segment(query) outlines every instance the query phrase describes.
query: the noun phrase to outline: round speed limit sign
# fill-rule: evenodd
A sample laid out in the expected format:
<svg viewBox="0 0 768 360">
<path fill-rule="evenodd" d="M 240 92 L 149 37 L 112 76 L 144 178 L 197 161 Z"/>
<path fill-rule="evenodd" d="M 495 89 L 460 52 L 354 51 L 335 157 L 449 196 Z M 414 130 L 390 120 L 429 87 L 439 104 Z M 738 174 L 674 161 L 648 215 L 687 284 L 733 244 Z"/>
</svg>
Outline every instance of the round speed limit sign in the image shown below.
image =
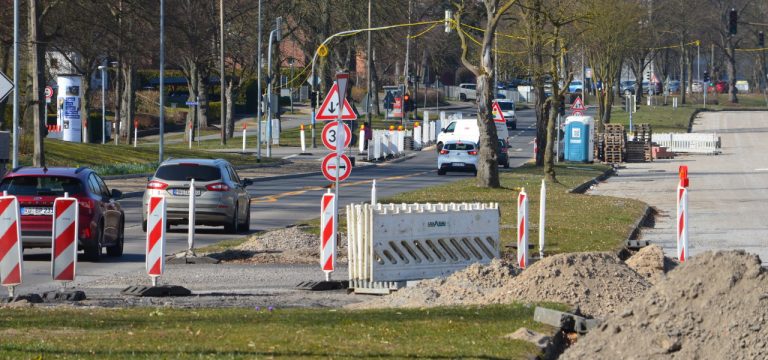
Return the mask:
<svg viewBox="0 0 768 360">
<path fill-rule="evenodd" d="M 337 143 L 339 134 L 337 134 L 338 126 L 338 121 L 331 121 L 324 126 L 322 133 L 322 139 L 323 143 L 329 150 L 333 151 L 337 151 L 336 143 Z M 348 125 L 342 123 L 343 130 L 343 134 L 341 134 L 344 145 L 343 148 L 347 148 L 350 144 L 351 140 L 351 131 Z"/>
</svg>

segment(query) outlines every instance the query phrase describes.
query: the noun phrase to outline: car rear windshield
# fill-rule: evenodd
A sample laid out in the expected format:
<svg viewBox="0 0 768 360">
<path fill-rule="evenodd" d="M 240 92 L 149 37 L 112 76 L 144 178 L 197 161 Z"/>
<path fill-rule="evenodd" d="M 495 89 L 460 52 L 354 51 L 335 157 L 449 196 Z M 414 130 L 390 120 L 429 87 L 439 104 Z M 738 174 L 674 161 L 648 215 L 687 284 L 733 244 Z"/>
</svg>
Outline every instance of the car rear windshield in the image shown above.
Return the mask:
<svg viewBox="0 0 768 360">
<path fill-rule="evenodd" d="M 503 102 L 498 102 L 499 106 L 502 111 L 506 111 L 515 110 L 515 106 L 513 102 L 509 102 L 505 101 Z"/>
<path fill-rule="evenodd" d="M 79 194 L 83 192 L 83 187 L 79 179 L 75 178 L 55 176 L 19 176 L 4 179 L 0 185 L 0 191 L 7 191 L 8 194 L 22 196 L 63 196 L 65 192 L 71 195 Z"/>
<path fill-rule="evenodd" d="M 201 165 L 192 163 L 190 164 L 174 164 L 161 166 L 156 172 L 155 177 L 159 179 L 173 181 L 185 181 L 193 179 L 206 182 L 221 179 L 221 175 L 218 167 L 213 166 Z"/>
<path fill-rule="evenodd" d="M 448 150 L 474 150 L 475 148 L 474 144 L 470 143 L 447 143 L 449 144 L 445 144 L 445 149 Z"/>
</svg>

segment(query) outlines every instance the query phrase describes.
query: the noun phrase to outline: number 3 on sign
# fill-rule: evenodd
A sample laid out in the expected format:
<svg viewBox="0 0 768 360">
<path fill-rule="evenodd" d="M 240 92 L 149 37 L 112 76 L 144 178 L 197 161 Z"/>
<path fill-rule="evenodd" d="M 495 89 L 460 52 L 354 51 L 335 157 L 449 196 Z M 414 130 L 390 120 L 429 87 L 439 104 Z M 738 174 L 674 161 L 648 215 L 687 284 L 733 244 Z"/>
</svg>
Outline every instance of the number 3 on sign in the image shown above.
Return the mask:
<svg viewBox="0 0 768 360">
<path fill-rule="evenodd" d="M 332 151 L 336 151 L 336 147 L 337 137 L 338 136 L 337 131 L 338 121 L 331 121 L 326 124 L 323 129 L 322 134 L 322 139 L 323 143 L 328 149 Z M 344 134 L 341 135 L 344 143 L 344 148 L 346 148 L 350 145 L 351 139 L 351 130 L 347 124 L 342 123 L 344 131 Z"/>
</svg>

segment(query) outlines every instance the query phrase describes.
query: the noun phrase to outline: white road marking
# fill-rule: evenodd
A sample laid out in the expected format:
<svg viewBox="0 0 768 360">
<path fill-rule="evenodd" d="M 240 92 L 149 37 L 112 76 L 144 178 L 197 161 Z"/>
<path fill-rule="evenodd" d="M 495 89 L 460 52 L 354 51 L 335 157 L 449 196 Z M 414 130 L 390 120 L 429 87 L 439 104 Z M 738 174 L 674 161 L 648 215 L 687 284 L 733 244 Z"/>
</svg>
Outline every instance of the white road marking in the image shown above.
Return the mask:
<svg viewBox="0 0 768 360">
<path fill-rule="evenodd" d="M 758 172 L 763 171 L 768 171 L 768 168 L 758 168 L 754 170 Z"/>
<path fill-rule="evenodd" d="M 292 158 L 298 156 L 298 154 L 292 154 L 294 155 L 290 155 L 283 157 L 281 158 L 283 159 L 287 159 Z"/>
</svg>

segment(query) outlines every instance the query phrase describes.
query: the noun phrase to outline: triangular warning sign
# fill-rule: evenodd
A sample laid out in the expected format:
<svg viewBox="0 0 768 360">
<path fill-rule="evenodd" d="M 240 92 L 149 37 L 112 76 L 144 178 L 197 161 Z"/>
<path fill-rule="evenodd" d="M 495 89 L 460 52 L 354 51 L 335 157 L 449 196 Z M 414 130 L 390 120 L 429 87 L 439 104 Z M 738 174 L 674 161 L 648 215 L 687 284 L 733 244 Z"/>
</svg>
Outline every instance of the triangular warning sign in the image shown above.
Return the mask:
<svg viewBox="0 0 768 360">
<path fill-rule="evenodd" d="M 356 120 L 357 116 L 352 109 L 352 108 L 345 97 L 343 107 L 339 107 L 338 90 L 338 86 L 335 82 L 334 84 L 325 98 L 316 115 L 316 120 L 337 120 L 339 115 L 339 111 L 341 111 L 341 120 Z"/>
<path fill-rule="evenodd" d="M 504 123 L 506 122 L 502 111 L 498 102 L 494 101 L 492 107 L 493 118 L 495 122 L 499 122 Z"/>
<path fill-rule="evenodd" d="M 576 98 L 573 103 L 571 109 L 573 111 L 582 111 L 586 110 L 585 108 L 582 100 L 581 97 L 576 97 Z"/>
</svg>

